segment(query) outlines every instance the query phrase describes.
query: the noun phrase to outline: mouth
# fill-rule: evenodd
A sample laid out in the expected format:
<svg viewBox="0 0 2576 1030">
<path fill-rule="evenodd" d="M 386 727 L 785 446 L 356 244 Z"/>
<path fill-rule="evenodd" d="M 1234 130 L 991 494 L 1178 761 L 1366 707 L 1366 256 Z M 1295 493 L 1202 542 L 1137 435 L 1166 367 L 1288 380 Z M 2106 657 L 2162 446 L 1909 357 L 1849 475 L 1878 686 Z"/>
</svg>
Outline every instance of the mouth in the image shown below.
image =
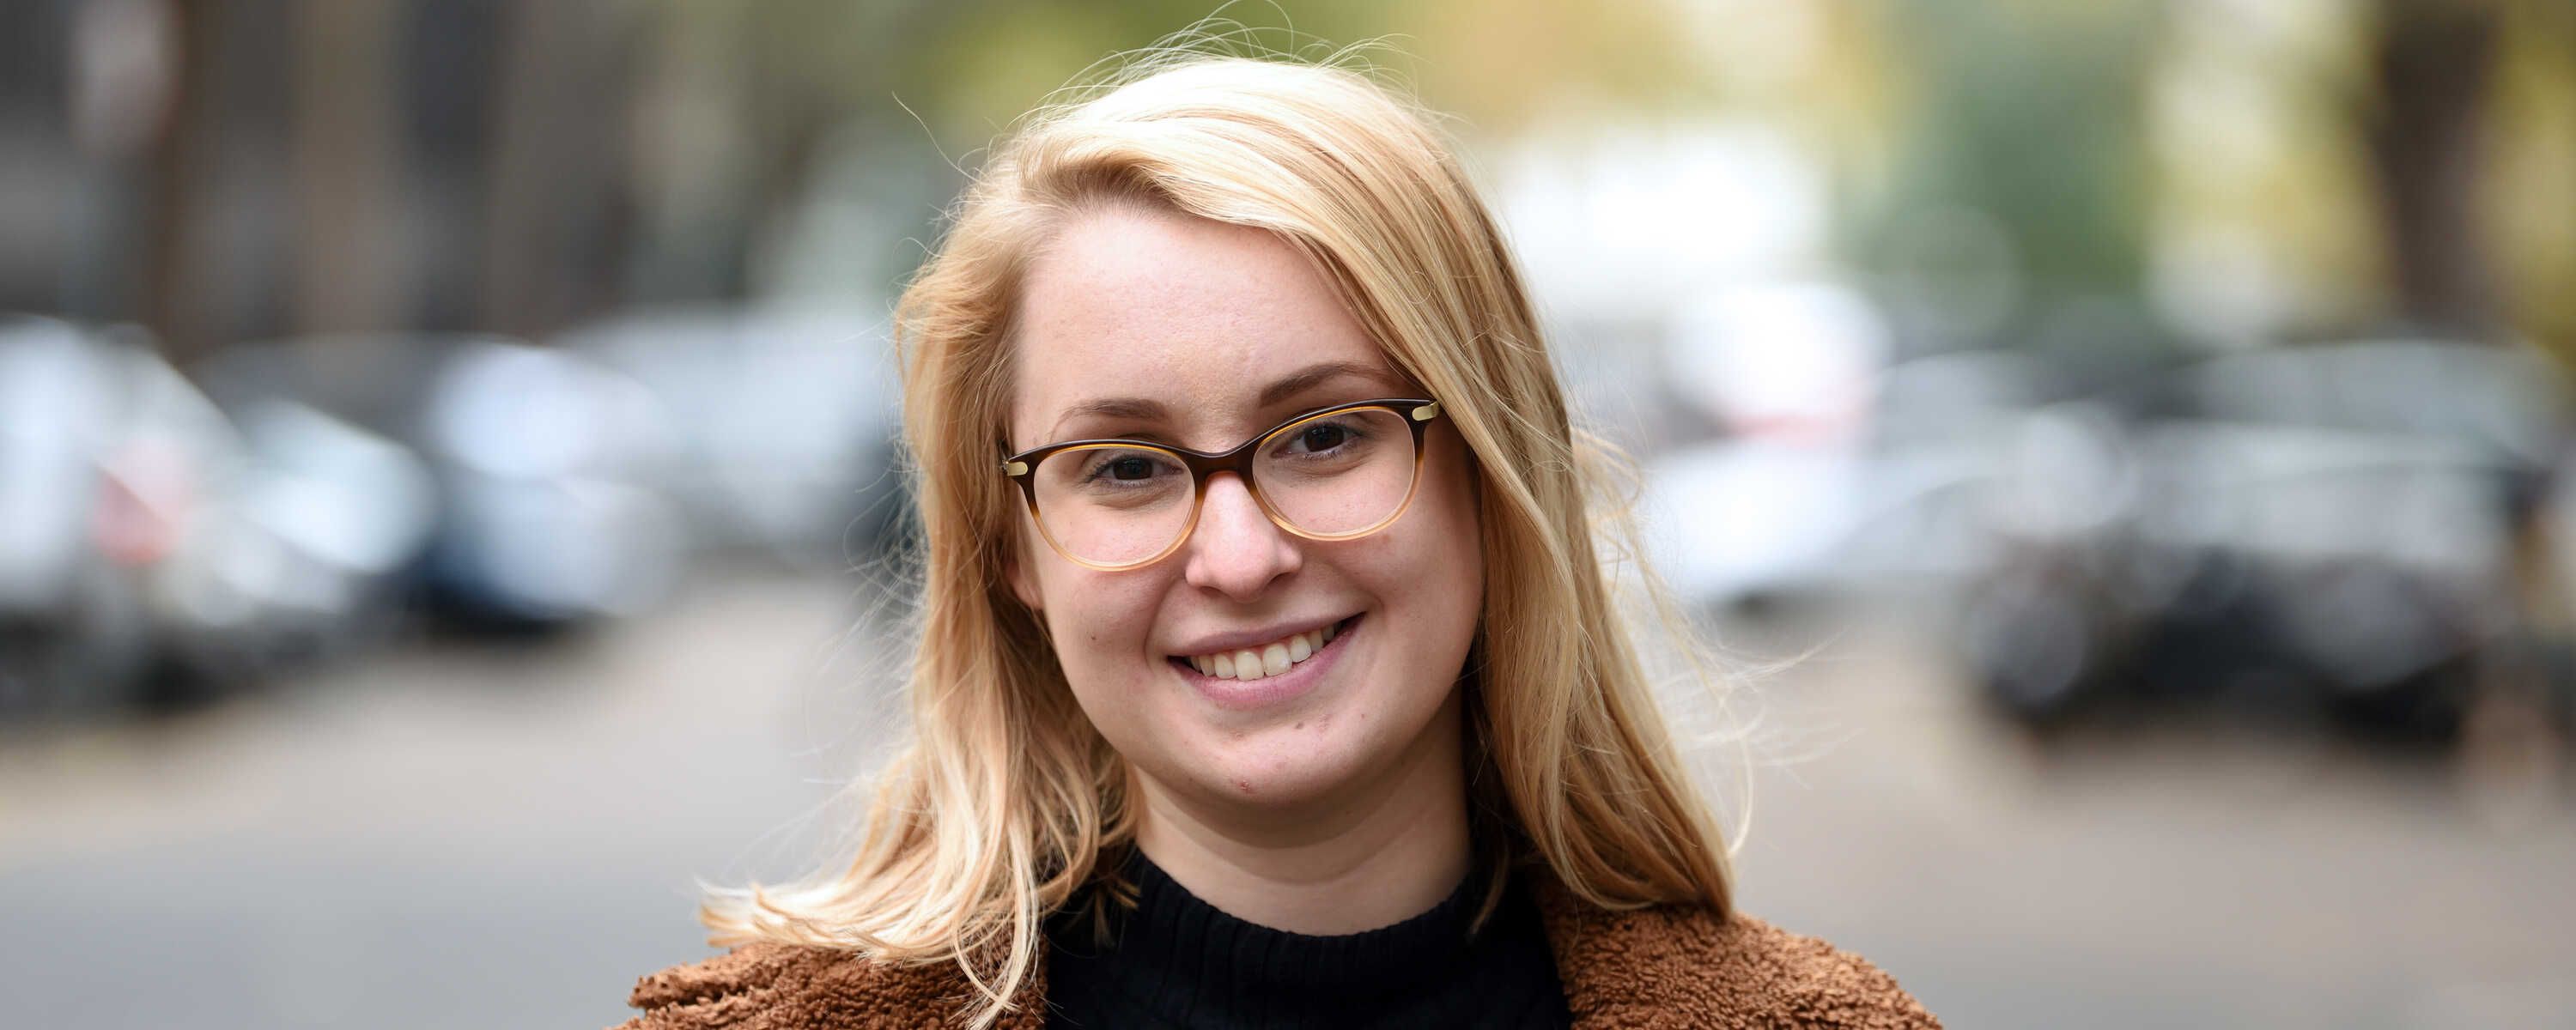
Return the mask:
<svg viewBox="0 0 2576 1030">
<path fill-rule="evenodd" d="M 1332 624 L 1258 645 L 1207 654 L 1169 656 L 1167 660 L 1181 671 L 1203 678 L 1220 680 L 1255 681 L 1285 675 L 1336 648 L 1363 617 L 1355 615 Z"/>
</svg>

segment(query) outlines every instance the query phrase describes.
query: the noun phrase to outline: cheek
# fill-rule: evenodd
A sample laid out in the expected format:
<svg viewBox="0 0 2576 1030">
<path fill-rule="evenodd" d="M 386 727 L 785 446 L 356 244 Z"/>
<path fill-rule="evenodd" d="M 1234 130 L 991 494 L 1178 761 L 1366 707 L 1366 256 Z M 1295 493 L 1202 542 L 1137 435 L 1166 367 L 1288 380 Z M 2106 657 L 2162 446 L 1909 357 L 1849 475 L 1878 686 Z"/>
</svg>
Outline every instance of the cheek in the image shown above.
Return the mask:
<svg viewBox="0 0 2576 1030">
<path fill-rule="evenodd" d="M 1476 498 L 1464 472 L 1452 463 L 1446 468 L 1427 468 L 1413 507 L 1392 531 L 1355 543 L 1373 545 L 1359 555 L 1361 568 L 1370 569 L 1381 594 L 1407 611 L 1406 621 L 1433 633 L 1420 642 L 1441 645 L 1425 648 L 1424 659 L 1446 653 L 1451 642 L 1462 656 L 1482 603 L 1482 550 Z"/>
<path fill-rule="evenodd" d="M 1125 682 L 1133 672 L 1117 672 L 1142 659 L 1160 595 L 1159 580 L 1135 573 L 1105 574 L 1078 567 L 1056 555 L 1040 540 L 1033 578 L 1045 622 L 1059 662 L 1078 695 L 1085 695 L 1107 683 Z"/>
</svg>

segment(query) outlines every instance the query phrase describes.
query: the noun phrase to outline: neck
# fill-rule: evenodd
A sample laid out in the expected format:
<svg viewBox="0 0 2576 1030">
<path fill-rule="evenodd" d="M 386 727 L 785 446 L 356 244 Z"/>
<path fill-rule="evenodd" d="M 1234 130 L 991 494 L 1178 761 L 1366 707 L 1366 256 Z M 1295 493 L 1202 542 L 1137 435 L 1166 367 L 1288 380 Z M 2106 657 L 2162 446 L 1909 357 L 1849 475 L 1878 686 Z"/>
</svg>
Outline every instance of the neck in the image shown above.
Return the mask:
<svg viewBox="0 0 2576 1030">
<path fill-rule="evenodd" d="M 1181 795 L 1141 776 L 1138 783 L 1144 803 L 1137 844 L 1156 865 L 1192 894 L 1231 916 L 1269 928 L 1310 935 L 1348 934 L 1389 926 L 1427 911 L 1449 896 L 1467 873 L 1470 859 L 1458 696 L 1454 695 L 1396 766 L 1309 803 L 1253 809 Z"/>
</svg>

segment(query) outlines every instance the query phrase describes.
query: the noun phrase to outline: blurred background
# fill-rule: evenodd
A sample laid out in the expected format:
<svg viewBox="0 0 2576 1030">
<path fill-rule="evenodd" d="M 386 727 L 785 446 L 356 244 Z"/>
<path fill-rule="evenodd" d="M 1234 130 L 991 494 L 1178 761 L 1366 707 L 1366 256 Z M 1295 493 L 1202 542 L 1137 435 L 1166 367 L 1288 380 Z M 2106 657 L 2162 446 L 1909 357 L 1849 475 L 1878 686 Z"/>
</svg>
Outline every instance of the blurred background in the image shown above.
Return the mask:
<svg viewBox="0 0 2576 1030">
<path fill-rule="evenodd" d="M 1748 675 L 1751 829 L 1739 858 L 1744 908 L 1876 959 L 1953 1026 L 2576 1027 L 2576 464 L 2567 365 L 2576 355 L 2576 7 L 2559 0 L 1663 0 L 1639 3 L 1285 0 L 1225 8 L 1239 45 L 1312 54 L 1382 38 L 1368 59 L 1443 112 L 1518 249 L 1585 417 L 1646 466 L 1641 505 L 1662 570 Z M 693 885 L 799 874 L 839 826 L 835 791 L 883 750 L 907 502 L 893 463 L 887 308 L 987 143 L 1091 62 L 1195 23 L 1207 3 L 978 0 L 17 0 L 0 7 L 0 895 L 0 992 L 24 1027 L 603 1026 L 637 975 L 704 954 Z"/>
</svg>

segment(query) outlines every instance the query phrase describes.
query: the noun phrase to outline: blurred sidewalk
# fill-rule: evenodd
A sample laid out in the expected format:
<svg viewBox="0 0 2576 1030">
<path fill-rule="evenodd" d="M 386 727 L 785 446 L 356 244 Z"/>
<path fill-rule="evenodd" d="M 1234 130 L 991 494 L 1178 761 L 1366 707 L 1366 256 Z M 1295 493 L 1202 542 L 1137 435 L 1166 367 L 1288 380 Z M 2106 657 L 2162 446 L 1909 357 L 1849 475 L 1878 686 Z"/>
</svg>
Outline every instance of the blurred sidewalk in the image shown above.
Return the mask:
<svg viewBox="0 0 2576 1030">
<path fill-rule="evenodd" d="M 1910 645 L 1901 631 L 1852 630 L 1763 689 L 1752 832 L 1737 861 L 1744 909 L 1858 952 L 1892 972 L 1951 1027 L 2133 1027 L 2412 1028 L 2569 1026 L 2576 1010 L 2576 895 L 2564 888 L 2576 860 L 2576 813 L 2564 763 L 2512 795 L 2464 787 L 2446 757 L 2375 752 L 2320 728 L 2258 731 L 2216 712 L 2197 722 L 2110 726 L 2042 742 L 1980 707 L 1970 687 L 1947 678 L 1932 648 Z"/>
</svg>

